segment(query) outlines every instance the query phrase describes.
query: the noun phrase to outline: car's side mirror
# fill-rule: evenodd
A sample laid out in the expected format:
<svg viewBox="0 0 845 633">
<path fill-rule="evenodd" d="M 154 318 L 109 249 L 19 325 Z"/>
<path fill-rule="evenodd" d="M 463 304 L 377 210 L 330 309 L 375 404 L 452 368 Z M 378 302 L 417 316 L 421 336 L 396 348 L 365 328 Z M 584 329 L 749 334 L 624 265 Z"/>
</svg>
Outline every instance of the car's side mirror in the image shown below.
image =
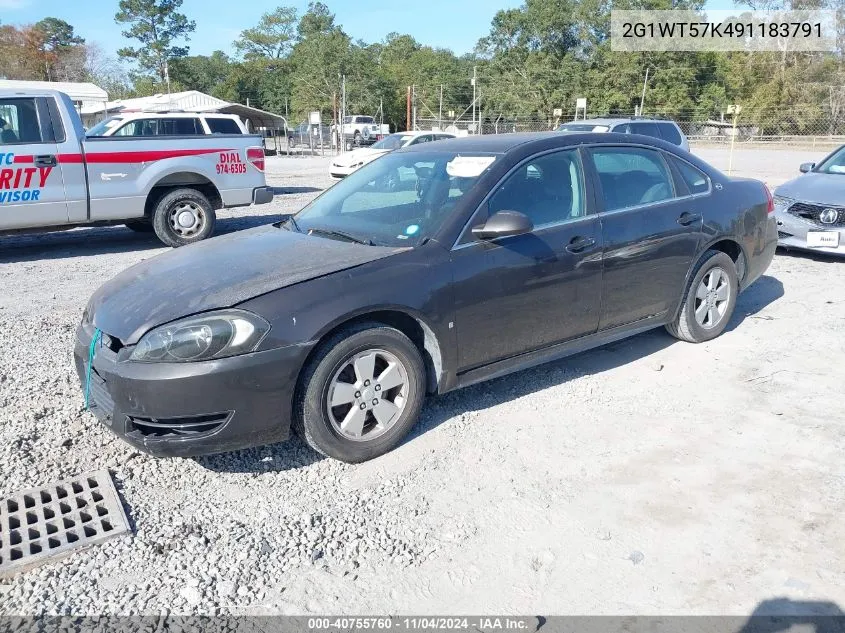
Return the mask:
<svg viewBox="0 0 845 633">
<path fill-rule="evenodd" d="M 519 235 L 530 233 L 533 229 L 533 225 L 530 219 L 525 215 L 517 211 L 508 210 L 504 210 L 496 213 L 487 220 L 483 225 L 477 226 L 472 229 L 472 234 L 477 238 L 483 240 L 490 240 L 502 237 Z"/>
<path fill-rule="evenodd" d="M 805 162 L 807 163 L 802 163 L 799 167 L 800 172 L 802 173 L 806 173 L 811 171 L 815 167 L 815 163 L 811 162 Z"/>
</svg>

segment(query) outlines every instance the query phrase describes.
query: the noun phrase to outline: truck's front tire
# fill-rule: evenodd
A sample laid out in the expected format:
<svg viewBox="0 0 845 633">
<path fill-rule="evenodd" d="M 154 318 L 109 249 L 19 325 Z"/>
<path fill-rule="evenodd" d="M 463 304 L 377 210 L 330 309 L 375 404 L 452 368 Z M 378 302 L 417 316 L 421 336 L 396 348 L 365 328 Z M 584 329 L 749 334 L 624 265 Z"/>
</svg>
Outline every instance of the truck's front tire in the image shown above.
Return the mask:
<svg viewBox="0 0 845 633">
<path fill-rule="evenodd" d="M 201 192 L 195 189 L 187 188 L 179 188 L 171 191 L 162 196 L 155 205 L 152 215 L 152 224 L 157 237 L 168 246 L 175 247 L 200 241 L 213 234 L 216 218 L 215 212 L 207 197 Z"/>
</svg>

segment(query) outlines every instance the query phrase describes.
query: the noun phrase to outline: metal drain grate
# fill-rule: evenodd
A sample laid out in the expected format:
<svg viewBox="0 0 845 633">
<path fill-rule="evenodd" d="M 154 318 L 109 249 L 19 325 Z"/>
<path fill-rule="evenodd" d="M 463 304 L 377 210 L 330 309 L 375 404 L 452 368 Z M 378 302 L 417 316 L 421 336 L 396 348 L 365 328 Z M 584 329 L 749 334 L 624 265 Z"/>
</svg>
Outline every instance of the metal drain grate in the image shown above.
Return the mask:
<svg viewBox="0 0 845 633">
<path fill-rule="evenodd" d="M 75 550 L 97 544 L 115 536 L 129 532 L 128 522 L 110 475 L 106 469 L 38 488 L 22 491 L 0 500 L 0 576 L 7 576 L 65 556 Z"/>
</svg>

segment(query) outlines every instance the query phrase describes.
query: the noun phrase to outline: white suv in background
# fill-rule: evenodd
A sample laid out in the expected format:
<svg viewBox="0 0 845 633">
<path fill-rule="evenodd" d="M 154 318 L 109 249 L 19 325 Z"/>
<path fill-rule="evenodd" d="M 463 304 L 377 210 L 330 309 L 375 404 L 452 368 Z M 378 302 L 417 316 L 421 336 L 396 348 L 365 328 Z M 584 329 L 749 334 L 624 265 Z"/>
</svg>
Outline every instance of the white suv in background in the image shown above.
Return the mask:
<svg viewBox="0 0 845 633">
<path fill-rule="evenodd" d="M 245 124 L 237 115 L 184 112 L 157 112 L 122 113 L 108 118 L 86 131 L 86 136 L 142 137 L 163 136 L 186 136 L 224 134 L 248 134 Z"/>
<path fill-rule="evenodd" d="M 609 132 L 631 134 L 639 134 L 665 140 L 689 152 L 689 142 L 677 124 L 672 120 L 638 118 L 599 118 L 574 121 L 562 124 L 556 130 L 560 132 Z"/>
</svg>

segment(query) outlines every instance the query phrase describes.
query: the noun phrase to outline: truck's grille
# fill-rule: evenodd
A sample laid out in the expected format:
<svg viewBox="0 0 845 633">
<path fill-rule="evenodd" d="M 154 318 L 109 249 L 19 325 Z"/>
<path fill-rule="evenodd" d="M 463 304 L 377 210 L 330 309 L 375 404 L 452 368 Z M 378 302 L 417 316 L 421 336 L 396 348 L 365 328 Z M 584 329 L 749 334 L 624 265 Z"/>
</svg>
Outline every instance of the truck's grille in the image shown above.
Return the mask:
<svg viewBox="0 0 845 633">
<path fill-rule="evenodd" d="M 798 202 L 789 207 L 788 212 L 793 215 L 801 218 L 821 227 L 838 227 L 845 226 L 845 208 L 826 205 L 821 205 Z M 833 222 L 821 222 L 821 214 L 829 210 L 834 211 L 836 215 Z M 833 214 L 829 213 L 826 215 L 830 216 Z"/>
</svg>

